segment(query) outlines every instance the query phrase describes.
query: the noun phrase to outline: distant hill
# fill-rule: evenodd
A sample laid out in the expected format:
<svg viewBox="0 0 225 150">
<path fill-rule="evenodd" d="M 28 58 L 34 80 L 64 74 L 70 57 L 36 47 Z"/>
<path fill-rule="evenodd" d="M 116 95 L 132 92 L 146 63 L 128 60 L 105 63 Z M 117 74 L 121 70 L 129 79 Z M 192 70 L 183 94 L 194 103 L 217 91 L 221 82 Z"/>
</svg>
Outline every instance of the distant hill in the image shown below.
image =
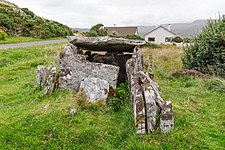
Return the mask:
<svg viewBox="0 0 225 150">
<path fill-rule="evenodd" d="M 26 8 L 20 8 L 16 5 L 7 1 L 3 0 L 0 0 L 0 29 L 1 29 L 9 35 L 14 36 L 25 36 L 39 38 L 63 37 L 70 35 L 72 35 L 72 30 L 67 26 L 52 20 L 45 19 L 36 15 L 31 11 Z"/>
<path fill-rule="evenodd" d="M 201 32 L 204 26 L 205 27 L 207 25 L 208 21 L 206 20 L 197 20 L 191 23 L 177 23 L 171 24 L 171 31 L 184 38 L 193 38 L 193 37 Z M 142 36 L 143 36 L 147 33 L 154 29 L 157 26 L 138 26 L 139 35 Z M 167 24 L 163 24 L 161 25 L 167 28 L 168 26 Z"/>
</svg>

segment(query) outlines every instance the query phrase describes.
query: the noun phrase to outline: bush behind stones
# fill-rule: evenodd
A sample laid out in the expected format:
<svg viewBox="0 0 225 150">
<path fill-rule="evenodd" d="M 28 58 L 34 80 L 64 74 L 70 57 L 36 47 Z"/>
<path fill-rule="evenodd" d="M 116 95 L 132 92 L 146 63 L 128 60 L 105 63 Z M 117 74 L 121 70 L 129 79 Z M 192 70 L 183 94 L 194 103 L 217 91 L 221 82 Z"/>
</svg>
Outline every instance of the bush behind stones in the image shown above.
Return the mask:
<svg viewBox="0 0 225 150">
<path fill-rule="evenodd" d="M 225 77 L 225 19 L 220 18 L 217 20 L 213 20 L 209 21 L 209 23 L 198 36 L 195 37 L 192 44 L 184 48 L 184 55 L 182 59 L 184 64 L 184 67 L 188 69 L 194 69 L 204 73 Z"/>
</svg>

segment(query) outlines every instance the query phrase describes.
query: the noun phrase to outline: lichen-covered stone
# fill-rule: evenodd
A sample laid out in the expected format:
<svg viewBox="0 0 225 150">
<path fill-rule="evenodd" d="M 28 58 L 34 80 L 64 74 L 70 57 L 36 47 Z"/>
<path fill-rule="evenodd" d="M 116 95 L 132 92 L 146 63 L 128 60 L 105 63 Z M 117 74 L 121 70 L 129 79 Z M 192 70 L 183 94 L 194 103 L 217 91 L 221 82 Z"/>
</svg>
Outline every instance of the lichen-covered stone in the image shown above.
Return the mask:
<svg viewBox="0 0 225 150">
<path fill-rule="evenodd" d="M 118 52 L 133 52 L 133 49 L 138 45 L 144 45 L 145 43 L 145 41 L 141 40 L 134 40 L 122 38 L 114 38 L 106 36 L 107 37 L 83 37 L 71 36 L 67 38 L 69 39 L 68 40 L 73 44 L 84 49 L 95 51 L 99 51 Z"/>
<path fill-rule="evenodd" d="M 163 133 L 167 133 L 171 131 L 174 127 L 174 118 L 172 110 L 172 102 L 170 101 L 166 101 L 168 102 L 165 102 L 162 108 L 160 116 L 160 128 Z"/>
<path fill-rule="evenodd" d="M 56 67 L 53 67 L 50 71 L 50 73 L 47 79 L 44 89 L 44 94 L 50 94 L 56 89 L 58 85 L 58 81 L 57 80 L 59 79 L 56 79 Z"/>
<path fill-rule="evenodd" d="M 44 66 L 40 65 L 37 67 L 36 76 L 36 83 L 41 86 L 44 86 L 46 83 L 48 76 L 49 78 L 50 70 L 48 69 L 51 69 Z"/>
<path fill-rule="evenodd" d="M 82 80 L 83 80 L 88 77 L 93 77 L 102 79 L 107 81 L 111 87 L 115 90 L 117 84 L 117 80 L 119 71 L 119 67 L 116 66 L 99 63 L 89 62 L 80 62 L 79 60 L 76 60 L 72 61 L 62 61 L 61 64 L 61 74 L 59 78 L 59 88 L 65 89 L 74 90 L 78 91 Z"/>
<path fill-rule="evenodd" d="M 82 82 L 81 80 L 80 91 L 83 91 L 87 98 L 90 102 L 94 103 L 99 100 L 106 100 L 108 96 L 109 90 L 109 83 L 105 80 L 103 80 L 98 78 L 88 77 L 90 78 L 85 78 Z"/>
<path fill-rule="evenodd" d="M 139 57 L 135 55 L 133 55 L 133 57 L 127 61 L 126 66 L 127 78 L 128 76 L 129 85 L 131 96 L 134 112 L 134 118 L 136 130 L 137 135 L 138 134 L 142 134 L 146 133 L 146 117 L 145 104 L 142 88 L 140 84 L 139 83 L 139 77 L 138 72 L 140 68 L 142 68 L 143 67 L 139 66 L 141 64 L 142 60 L 139 60 L 143 58 L 144 57 Z M 138 52 L 138 47 L 134 49 L 136 54 L 139 53 L 140 55 L 142 54 Z"/>
<path fill-rule="evenodd" d="M 158 89 L 158 85 L 150 78 L 150 74 L 148 73 L 143 72 L 143 56 L 139 48 L 137 47 L 136 47 L 133 54 L 132 58 L 127 61 L 126 66 L 126 70 L 129 83 L 129 87 L 131 95 L 133 105 L 135 122 L 136 126 L 136 133 L 140 134 L 154 132 L 157 126 L 157 118 L 160 117 L 160 125 L 162 132 L 167 132 L 171 131 L 173 124 L 173 120 L 172 107 L 168 111 L 168 107 L 169 108 L 167 104 L 162 98 Z M 160 109 L 161 111 L 161 115 L 159 115 Z"/>
</svg>

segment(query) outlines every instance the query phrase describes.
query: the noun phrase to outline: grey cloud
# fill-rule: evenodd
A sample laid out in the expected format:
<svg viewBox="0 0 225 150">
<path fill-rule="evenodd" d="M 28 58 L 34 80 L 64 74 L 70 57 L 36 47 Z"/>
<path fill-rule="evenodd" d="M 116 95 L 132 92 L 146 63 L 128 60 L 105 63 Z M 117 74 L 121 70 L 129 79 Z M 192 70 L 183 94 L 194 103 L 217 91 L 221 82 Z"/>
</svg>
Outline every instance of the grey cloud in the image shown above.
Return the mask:
<svg viewBox="0 0 225 150">
<path fill-rule="evenodd" d="M 100 22 L 108 26 L 112 26 L 113 24 L 117 24 L 118 26 L 127 25 L 149 25 L 169 23 L 182 22 L 190 22 L 196 19 L 202 19 L 215 18 L 218 12 L 225 14 L 224 0 L 168 0 L 112 0 L 58 0 L 10 0 L 21 7 L 26 7 L 33 11 L 38 15 L 46 18 L 55 20 L 61 22 L 70 26 L 71 27 L 90 27 L 95 24 Z"/>
</svg>

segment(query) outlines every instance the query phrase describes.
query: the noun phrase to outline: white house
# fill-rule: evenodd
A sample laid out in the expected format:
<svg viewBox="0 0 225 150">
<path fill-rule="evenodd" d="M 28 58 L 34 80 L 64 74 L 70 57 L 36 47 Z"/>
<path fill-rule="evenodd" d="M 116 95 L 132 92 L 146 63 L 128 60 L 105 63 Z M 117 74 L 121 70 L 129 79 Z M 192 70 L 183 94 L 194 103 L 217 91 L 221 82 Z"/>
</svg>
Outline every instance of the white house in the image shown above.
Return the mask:
<svg viewBox="0 0 225 150">
<path fill-rule="evenodd" d="M 144 35 L 145 41 L 149 42 L 162 43 L 166 43 L 171 42 L 172 38 L 173 38 L 178 35 L 176 35 L 176 34 L 170 31 L 170 25 L 168 25 L 168 28 L 162 27 L 164 26 L 159 26 L 151 31 Z"/>
</svg>

